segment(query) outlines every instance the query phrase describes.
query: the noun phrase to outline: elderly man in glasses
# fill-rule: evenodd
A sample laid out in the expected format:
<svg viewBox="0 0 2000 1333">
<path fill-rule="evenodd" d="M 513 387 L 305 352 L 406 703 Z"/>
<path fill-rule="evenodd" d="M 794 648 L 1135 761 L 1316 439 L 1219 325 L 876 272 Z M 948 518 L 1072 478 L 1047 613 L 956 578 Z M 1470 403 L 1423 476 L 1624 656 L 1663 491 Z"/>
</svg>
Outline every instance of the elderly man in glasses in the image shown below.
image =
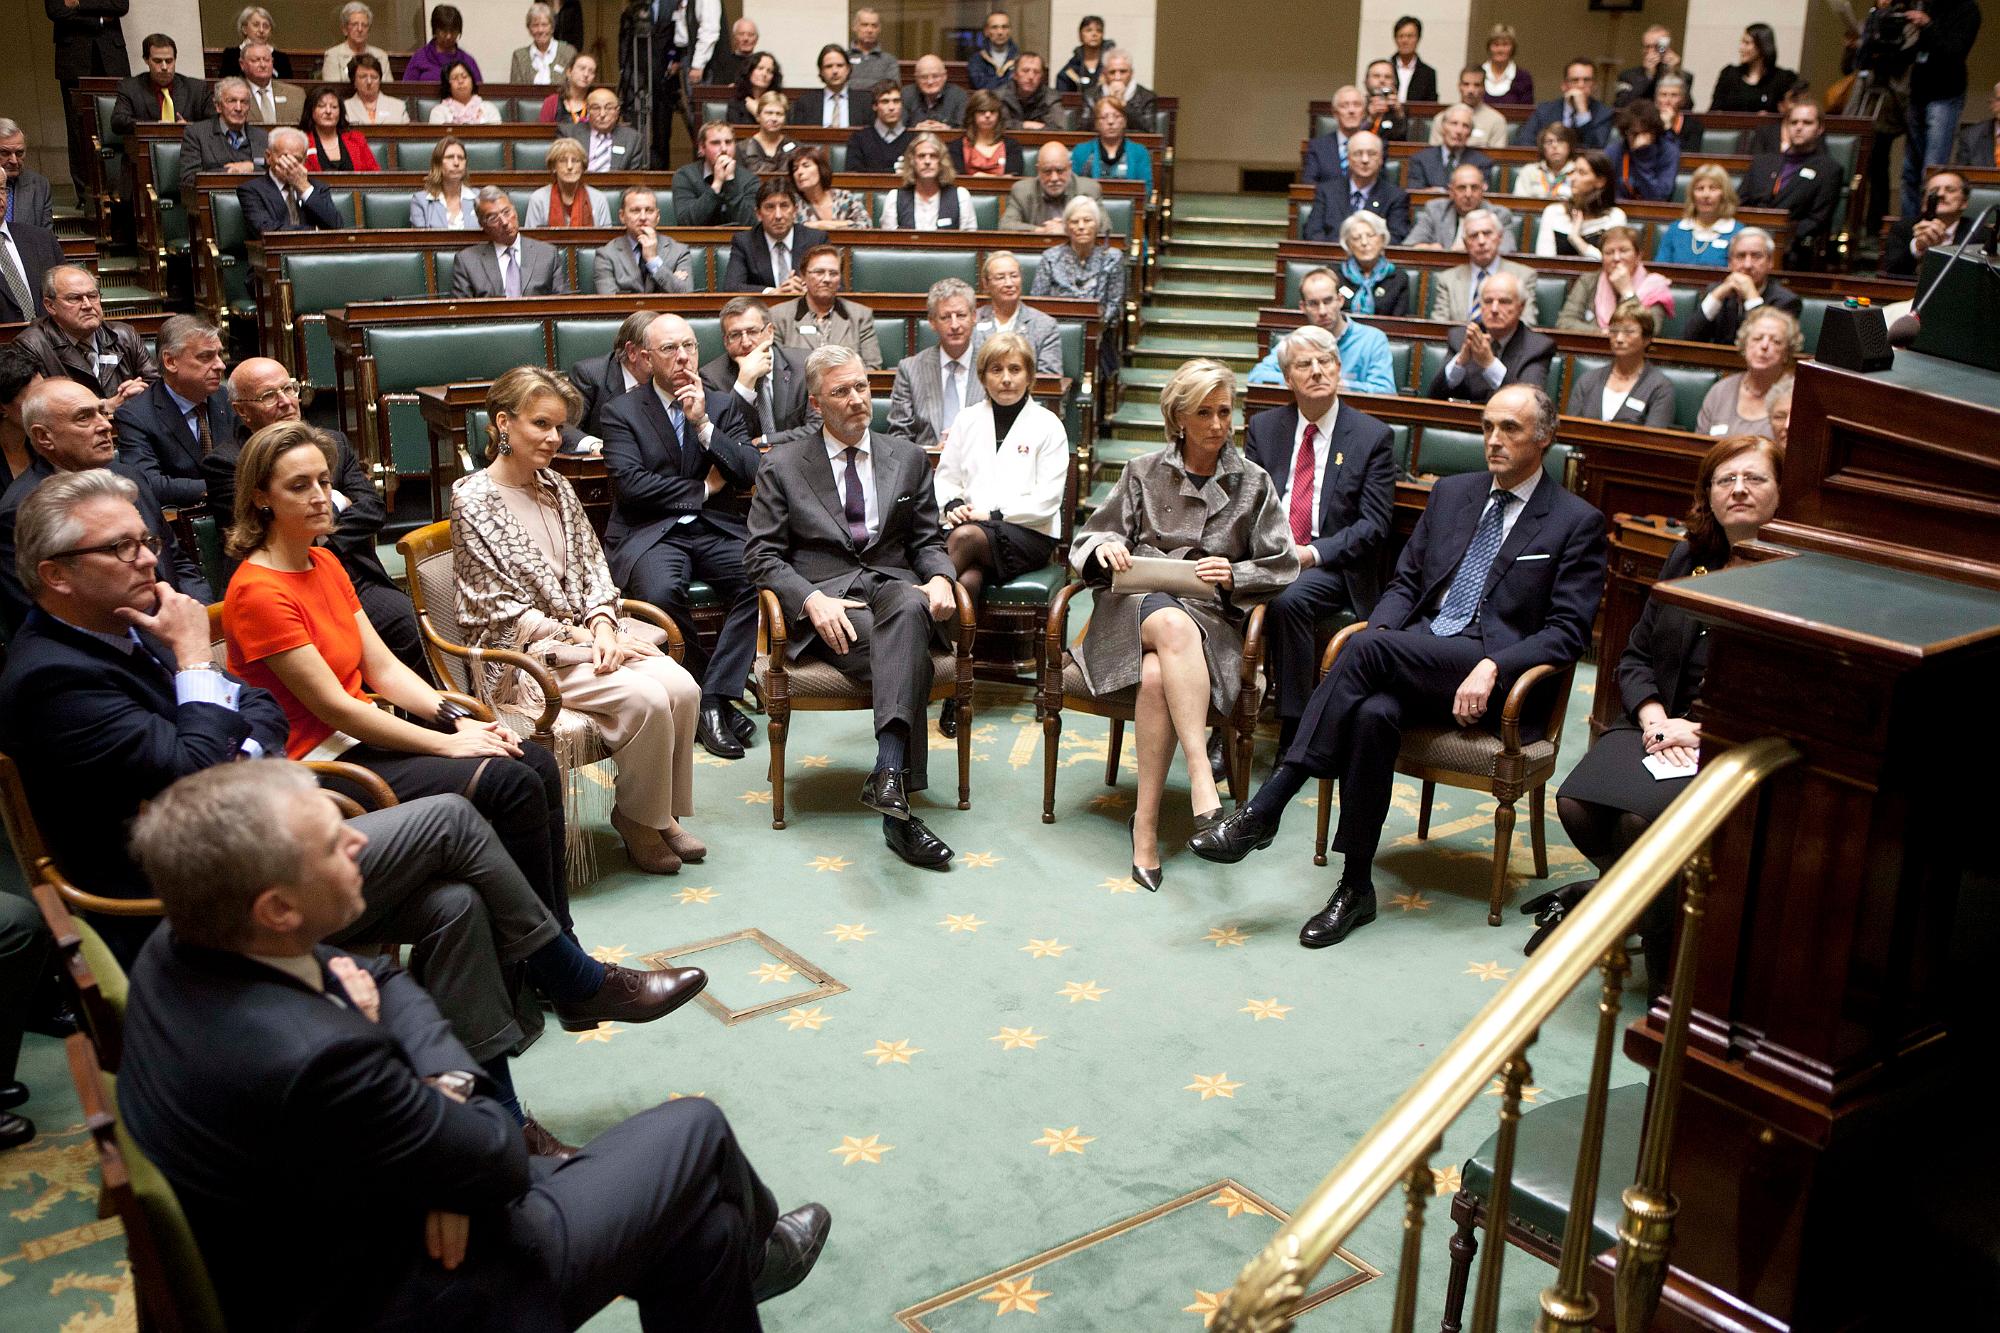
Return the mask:
<svg viewBox="0 0 2000 1333">
<path fill-rule="evenodd" d="M 98 394 L 116 406 L 138 395 L 160 379 L 160 370 L 132 325 L 106 321 L 97 277 L 81 266 L 65 264 L 49 269 L 42 282 L 46 312 L 19 335 L 14 345 L 32 354 L 46 378 L 68 378 Z"/>
</svg>

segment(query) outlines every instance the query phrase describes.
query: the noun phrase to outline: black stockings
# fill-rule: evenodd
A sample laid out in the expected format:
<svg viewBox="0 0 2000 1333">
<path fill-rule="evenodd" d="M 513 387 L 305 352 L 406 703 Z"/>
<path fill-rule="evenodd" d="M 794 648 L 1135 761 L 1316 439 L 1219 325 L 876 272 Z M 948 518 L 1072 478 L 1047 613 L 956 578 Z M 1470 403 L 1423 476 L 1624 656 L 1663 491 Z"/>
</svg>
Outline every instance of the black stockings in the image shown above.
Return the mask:
<svg viewBox="0 0 2000 1333">
<path fill-rule="evenodd" d="M 953 561 L 959 579 L 975 607 L 979 605 L 987 572 L 994 568 L 994 555 L 986 528 L 975 522 L 965 522 L 951 529 L 947 536 L 947 553 Z"/>
</svg>

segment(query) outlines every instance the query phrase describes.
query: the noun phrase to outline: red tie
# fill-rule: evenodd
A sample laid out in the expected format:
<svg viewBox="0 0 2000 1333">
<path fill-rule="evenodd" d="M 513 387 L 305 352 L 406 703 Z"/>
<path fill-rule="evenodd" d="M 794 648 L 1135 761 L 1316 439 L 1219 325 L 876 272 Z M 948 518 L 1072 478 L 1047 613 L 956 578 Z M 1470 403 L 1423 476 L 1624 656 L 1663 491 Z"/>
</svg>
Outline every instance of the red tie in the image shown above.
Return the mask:
<svg viewBox="0 0 2000 1333">
<path fill-rule="evenodd" d="M 1310 542 L 1312 529 L 1312 504 L 1315 454 L 1314 443 L 1317 433 L 1316 423 L 1308 423 L 1298 449 L 1289 492 L 1289 521 L 1295 543 L 1303 545 Z"/>
</svg>

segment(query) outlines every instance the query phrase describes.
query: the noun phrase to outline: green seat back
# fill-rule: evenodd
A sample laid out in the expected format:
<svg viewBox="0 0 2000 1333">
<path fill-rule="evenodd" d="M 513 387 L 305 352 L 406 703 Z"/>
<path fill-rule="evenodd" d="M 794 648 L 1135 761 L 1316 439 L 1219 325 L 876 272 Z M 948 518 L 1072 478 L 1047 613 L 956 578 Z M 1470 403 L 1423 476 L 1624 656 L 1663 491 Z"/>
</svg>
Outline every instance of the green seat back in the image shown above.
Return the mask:
<svg viewBox="0 0 2000 1333">
<path fill-rule="evenodd" d="M 195 1333 L 224 1333 L 222 1309 L 187 1217 L 168 1179 L 146 1156 L 128 1132 L 123 1115 L 115 1115 L 114 1134 L 136 1200 L 145 1217 L 183 1327 Z M 105 1100 L 116 1108 L 116 1078 L 101 1073 Z"/>
<path fill-rule="evenodd" d="M 610 351 L 615 343 L 617 331 L 623 321 L 619 318 L 589 318 L 575 317 L 556 320 L 553 331 L 554 368 L 565 371 L 580 361 L 593 357 L 602 357 Z"/>
<path fill-rule="evenodd" d="M 711 100 L 702 102 L 701 111 L 701 116 L 703 123 L 718 121 L 726 121 L 730 104 L 726 101 L 715 101 Z"/>
<path fill-rule="evenodd" d="M 1822 326 L 1826 309 L 1831 305 L 1839 305 L 1842 298 L 1834 296 L 1807 296 L 1803 298 L 1803 306 L 1799 321 L 1805 349 L 1809 351 L 1816 347 Z"/>
<path fill-rule="evenodd" d="M 1392 377 L 1399 393 L 1406 393 L 1410 391 L 1410 374 L 1412 355 L 1412 342 L 1404 339 L 1392 339 L 1389 343 Z"/>
<path fill-rule="evenodd" d="M 1559 408 L 1563 400 L 1561 395 L 1563 389 L 1567 358 L 1558 355 L 1551 358 L 1545 377 L 1545 390 Z"/>
<path fill-rule="evenodd" d="M 1300 288 L 1304 274 L 1326 265 L 1319 261 L 1288 260 L 1285 264 L 1284 275 L 1284 292 L 1281 304 L 1288 308 L 1297 308 L 1300 300 Z"/>
<path fill-rule="evenodd" d="M 996 193 L 972 194 L 974 214 L 979 229 L 991 231 L 998 228 L 1002 197 Z"/>
<path fill-rule="evenodd" d="M 490 430 L 490 419 L 486 407 L 481 406 L 470 409 L 466 417 L 467 435 L 467 451 L 476 468 L 483 467 L 487 461 L 486 454 L 487 441 Z"/>
<path fill-rule="evenodd" d="M 330 192 L 334 208 L 344 228 L 351 229 L 357 227 L 356 206 L 356 192 L 350 189 L 341 189 Z"/>
<path fill-rule="evenodd" d="M 1038 272 L 1041 255 L 1041 251 L 1024 246 L 1009 252 L 1014 254 L 1020 267 L 1022 276 L 1022 291 L 1024 295 L 1032 291 L 1035 277 Z"/>
<path fill-rule="evenodd" d="M 255 309 L 251 294 L 249 265 L 245 254 L 248 238 L 240 204 L 233 190 L 210 191 L 217 250 L 217 270 L 222 283 L 225 306 L 233 312 L 247 314 Z"/>
<path fill-rule="evenodd" d="M 1413 115 L 1408 118 L 1406 136 L 1406 141 L 1425 144 L 1429 144 L 1434 117 L 1427 115 Z"/>
<path fill-rule="evenodd" d="M 1101 201 L 1109 223 L 1109 234 L 1131 237 L 1135 236 L 1133 213 L 1136 200 L 1132 198 L 1106 198 Z M 989 225 L 982 221 L 981 226 Z M 992 225 L 997 226 L 997 220 Z"/>
<path fill-rule="evenodd" d="M 158 200 L 157 219 L 163 244 L 170 254 L 185 254 L 188 248 L 189 222 L 180 197 L 181 176 L 180 167 L 181 145 L 178 141 L 153 142 L 148 145 L 150 164 Z"/>
<path fill-rule="evenodd" d="M 396 164 L 397 160 L 389 140 L 378 135 L 366 137 L 365 141 L 382 170 L 397 169 Z M 427 169 L 427 162 L 415 169 Z"/>
<path fill-rule="evenodd" d="M 1072 380 L 1080 378 L 1085 370 L 1083 358 L 1085 353 L 1086 329 L 1083 323 L 1072 320 L 1059 321 L 1059 334 L 1063 375 Z"/>
<path fill-rule="evenodd" d="M 1529 1108 L 1519 1121 L 1509 1201 L 1510 1226 L 1515 1219 L 1542 1236 L 1559 1237 L 1565 1233 L 1574 1192 L 1576 1145 L 1580 1143 L 1588 1096 L 1578 1095 Z M 1624 1180 L 1636 1172 L 1644 1123 L 1647 1088 L 1643 1082 L 1609 1091 L 1605 1105 L 1601 1167 L 1604 1180 Z M 1588 1253 L 1599 1254 L 1617 1245 L 1624 1207 L 1616 1190 L 1600 1190 L 1595 1201 Z M 1463 1190 L 1482 1199 L 1490 1197 L 1498 1135 L 1490 1137 L 1461 1166 Z"/>
<path fill-rule="evenodd" d="M 1659 364 L 1658 368 L 1673 386 L 1675 403 L 1674 424 L 1681 429 L 1691 431 L 1695 429 L 1702 401 L 1722 372 L 1707 368 Z"/>
<path fill-rule="evenodd" d="M 1535 327 L 1545 329 L 1554 327 L 1572 279 L 1568 274 L 1537 274 L 1534 295 L 1534 316 L 1531 322 Z"/>
<path fill-rule="evenodd" d="M 1392 423 L 1390 427 L 1392 432 L 1392 443 L 1395 459 L 1396 473 L 1398 477 L 1408 475 L 1410 461 L 1411 427 L 1406 423 Z"/>
<path fill-rule="evenodd" d="M 1312 128 L 1310 137 L 1317 138 L 1334 132 L 1337 126 L 1337 119 L 1329 113 L 1318 113 L 1313 116 Z"/>
<path fill-rule="evenodd" d="M 844 142 L 835 144 L 823 145 L 827 151 L 830 166 L 834 172 L 844 172 L 847 168 L 847 146 Z"/>
<path fill-rule="evenodd" d="M 1302 201 L 1297 205 L 1294 228 L 1291 234 L 1292 238 L 1303 238 L 1308 223 L 1313 213 L 1313 204 L 1309 201 Z"/>
<path fill-rule="evenodd" d="M 976 254 L 972 251 L 912 250 L 881 246 L 856 246 L 849 250 L 850 269 L 847 288 L 857 292 L 924 293 L 938 280 L 955 276 L 971 285 L 977 282 Z"/>
<path fill-rule="evenodd" d="M 546 159 L 554 139 L 537 139 L 510 140 L 507 146 L 511 151 L 511 167 L 517 171 L 542 171 L 546 169 Z"/>
<path fill-rule="evenodd" d="M 407 99 L 407 110 L 412 124 L 428 124 L 430 114 L 440 103 L 442 99 L 434 96 L 419 96 Z"/>
<path fill-rule="evenodd" d="M 226 587 L 223 562 L 223 544 L 218 522 L 213 516 L 203 515 L 192 519 L 191 526 L 197 547 L 195 554 L 205 577 L 211 588 Z"/>
<path fill-rule="evenodd" d="M 871 430 L 878 434 L 889 434 L 889 413 L 891 401 L 888 397 L 874 397 L 871 401 L 872 409 Z"/>
<path fill-rule="evenodd" d="M 1551 444 L 1544 456 L 1544 472 L 1552 480 L 1562 483 L 1567 471 L 1572 451 L 1571 446 L 1559 441 Z"/>
<path fill-rule="evenodd" d="M 1742 151 L 1742 132 L 1735 129 L 1721 129 L 1704 127 L 1699 148 L 1701 154 L 1736 154 Z"/>
<path fill-rule="evenodd" d="M 1381 174 L 1382 179 L 1401 188 L 1403 180 L 1404 159 L 1391 157 L 1384 162 Z"/>
<path fill-rule="evenodd" d="M 1673 313 L 1669 314 L 1656 310 L 1660 317 L 1660 326 L 1657 337 L 1670 339 L 1685 339 L 1687 329 L 1699 307 L 1701 295 L 1706 289 L 1698 284 L 1674 283 L 1670 289 L 1674 305 Z"/>
<path fill-rule="evenodd" d="M 574 268 L 573 291 L 586 293 L 594 292 L 594 269 L 597 250 L 595 246 L 568 246 L 561 248 L 574 256 Z"/>
<path fill-rule="evenodd" d="M 673 197 L 671 188 L 654 191 L 659 213 L 659 225 L 665 229 L 677 225 Z M 614 196 L 611 201 L 615 219 L 619 200 Z"/>
<path fill-rule="evenodd" d="M 1058 566 L 1048 565 L 1024 574 L 1000 587 L 986 590 L 984 599 L 987 605 L 1046 607 L 1067 580 L 1067 571 Z"/>
<path fill-rule="evenodd" d="M 456 250 L 446 248 L 433 252 L 434 291 L 447 294 L 451 289 L 455 268 Z"/>
<path fill-rule="evenodd" d="M 368 229 L 406 228 L 409 224 L 411 192 L 403 190 L 365 190 L 361 192 L 362 212 L 361 226 Z"/>
<path fill-rule="evenodd" d="M 282 273 L 291 283 L 294 316 L 342 308 L 352 302 L 422 298 L 427 294 L 423 252 L 390 250 L 286 254 L 282 259 Z"/>
<path fill-rule="evenodd" d="M 1671 201 L 1685 203 L 1688 197 L 1688 190 L 1692 172 L 1692 168 L 1680 170 L 1676 173 Z"/>
<path fill-rule="evenodd" d="M 534 186 L 508 188 L 506 192 L 516 211 L 517 217 L 525 225 L 529 201 L 539 187 Z"/>
<path fill-rule="evenodd" d="M 1417 446 L 1416 466 L 1421 473 L 1439 476 L 1448 476 L 1485 470 L 1486 463 L 1483 439 L 1479 432 L 1446 427 L 1426 426 L 1422 430 Z"/>
<path fill-rule="evenodd" d="M 541 109 L 546 97 L 523 97 L 508 100 L 503 109 L 503 115 L 509 122 L 524 124 L 534 124 L 540 122 Z"/>
<path fill-rule="evenodd" d="M 938 343 L 938 335 L 926 318 L 913 318 L 906 321 L 910 328 L 909 339 L 911 343 L 910 351 L 914 353 L 926 350 Z"/>
<path fill-rule="evenodd" d="M 894 369 L 903 358 L 913 350 L 909 344 L 909 328 L 912 321 L 899 318 L 878 318 L 876 325 L 877 339 L 883 355 L 885 369 Z"/>
<path fill-rule="evenodd" d="M 96 112 L 99 138 L 107 158 L 122 157 L 123 136 L 114 129 L 113 116 L 118 98 L 116 93 L 106 94 L 95 94 L 93 98 Z"/>
<path fill-rule="evenodd" d="M 1851 180 L 1855 172 L 1858 155 L 1858 137 L 1852 132 L 1830 132 L 1823 136 L 1822 144 L 1825 150 L 1841 163 L 1844 180 Z"/>
<path fill-rule="evenodd" d="M 1971 186 L 1966 215 L 1976 218 L 1984 213 L 1988 208 L 2000 203 L 2000 185 L 1985 184 Z"/>
<path fill-rule="evenodd" d="M 379 392 L 390 399 L 385 453 L 400 474 L 428 473 L 430 466 L 427 430 L 411 393 L 420 386 L 493 378 L 518 365 L 546 365 L 546 355 L 540 321 L 501 320 L 467 324 L 413 328 L 381 327 L 365 329 L 363 351 L 375 357 Z"/>
<path fill-rule="evenodd" d="M 1437 373 L 1442 369 L 1448 356 L 1448 346 L 1444 341 L 1432 342 L 1427 341 L 1420 344 L 1420 357 L 1418 375 L 1414 390 L 1419 396 L 1427 392 Z"/>
<path fill-rule="evenodd" d="M 697 339 L 699 361 L 704 363 L 722 354 L 724 350 L 720 317 L 715 316 L 689 318 L 688 322 Z"/>
</svg>

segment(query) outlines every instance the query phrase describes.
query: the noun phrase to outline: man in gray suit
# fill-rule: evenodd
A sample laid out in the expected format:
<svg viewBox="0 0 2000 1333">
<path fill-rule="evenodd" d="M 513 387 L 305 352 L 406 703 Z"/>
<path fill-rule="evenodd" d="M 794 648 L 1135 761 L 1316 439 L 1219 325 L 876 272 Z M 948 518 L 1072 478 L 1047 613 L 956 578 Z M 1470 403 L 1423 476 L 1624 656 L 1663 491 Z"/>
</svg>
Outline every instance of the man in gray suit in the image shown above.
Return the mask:
<svg viewBox="0 0 2000 1333">
<path fill-rule="evenodd" d="M 960 410 L 984 399 L 983 387 L 974 369 L 975 355 L 983 339 L 977 335 L 974 316 L 975 296 L 970 286 L 958 278 L 941 279 L 928 290 L 927 318 L 939 340 L 936 345 L 901 359 L 896 369 L 888 418 L 890 431 L 906 436 L 926 450 L 944 445 Z"/>
<path fill-rule="evenodd" d="M 1037 154 L 1035 178 L 1016 182 L 1010 189 L 1000 223 L 1000 230 L 1039 232 L 1059 236 L 1063 231 L 1062 214 L 1070 200 L 1080 194 L 1102 199 L 1102 189 L 1096 180 L 1074 175 L 1069 150 L 1062 144 L 1053 140 L 1042 145 Z"/>
<path fill-rule="evenodd" d="M 582 123 L 561 123 L 557 134 L 579 142 L 586 149 L 586 173 L 594 173 L 646 170 L 649 165 L 648 149 L 637 130 L 620 123 L 620 106 L 616 89 L 597 83 L 586 95 L 587 120 Z"/>
<path fill-rule="evenodd" d="M 1414 248 L 1441 250 L 1463 250 L 1465 246 L 1461 234 L 1464 218 L 1476 209 L 1484 209 L 1494 216 L 1501 228 L 1500 253 L 1512 253 L 1516 250 L 1520 221 L 1506 206 L 1488 202 L 1485 196 L 1485 171 L 1478 165 L 1467 163 L 1453 169 L 1447 196 L 1424 204 L 1403 243 Z"/>
<path fill-rule="evenodd" d="M 1459 225 L 1469 262 L 1433 276 L 1429 318 L 1457 323 L 1468 321 L 1477 306 L 1475 294 L 1486 278 L 1496 273 L 1511 273 L 1525 293 L 1533 293 L 1536 275 L 1531 268 L 1499 256 L 1504 233 L 1492 210 L 1481 208 L 1467 214 Z"/>
<path fill-rule="evenodd" d="M 263 169 L 268 153 L 268 132 L 264 127 L 249 124 L 250 99 L 248 83 L 238 77 L 220 80 L 213 89 L 214 117 L 190 124 L 182 136 L 180 168 L 182 206 L 192 209 L 197 178 L 203 172 L 226 172 L 247 176 Z"/>
<path fill-rule="evenodd" d="M 824 243 L 804 250 L 795 273 L 805 289 L 803 295 L 776 308 L 771 315 L 779 344 L 809 352 L 825 345 L 840 344 L 858 352 L 868 369 L 881 369 L 884 363 L 872 308 L 839 296 L 841 280 L 839 251 Z"/>
<path fill-rule="evenodd" d="M 982 283 L 990 302 L 976 311 L 975 336 L 981 343 L 998 332 L 1016 332 L 1026 338 L 1035 352 L 1037 375 L 1060 375 L 1062 371 L 1061 333 L 1057 320 L 1021 302 L 1023 279 L 1018 259 L 1008 250 L 988 252 L 981 269 Z"/>
<path fill-rule="evenodd" d="M 7 202 L 5 218 L 8 223 L 17 220 L 47 229 L 52 228 L 52 203 L 49 179 L 26 167 L 27 140 L 20 126 L 11 120 L 0 116 L 0 175 L 4 175 Z"/>
<path fill-rule="evenodd" d="M 694 255 L 686 246 L 658 230 L 658 203 L 652 186 L 635 184 L 622 192 L 618 218 L 626 235 L 599 248 L 594 268 L 595 291 L 602 295 L 622 293 L 685 293 L 693 290 L 691 275 Z"/>
<path fill-rule="evenodd" d="M 831 343 L 814 351 L 807 363 L 808 389 L 824 420 L 821 431 L 774 448 L 764 462 L 749 515 L 744 564 L 757 586 L 774 592 L 782 607 L 791 659 L 810 652 L 871 687 L 878 751 L 860 801 L 883 816 L 886 844 L 907 863 L 930 869 L 948 866 L 954 853 L 912 813 L 907 794 L 927 786 L 927 703 L 933 678 L 931 652 L 937 622 L 951 615 L 957 598 L 953 564 L 946 554 L 929 464 L 922 450 L 902 437 L 870 433 L 872 406 L 866 366 L 852 349 Z"/>
<path fill-rule="evenodd" d="M 456 253 L 453 266 L 452 293 L 453 298 L 477 297 L 569 295 L 572 291 L 561 255 L 551 245 L 520 235 L 517 214 L 507 194 L 496 186 L 481 188 L 474 208 L 487 243 L 472 246 Z"/>
<path fill-rule="evenodd" d="M 810 404 L 805 379 L 807 353 L 779 345 L 768 307 L 755 295 L 733 297 L 718 312 L 725 352 L 702 366 L 699 373 L 704 385 L 716 392 L 733 392 L 752 435 L 752 443 L 763 449 L 770 438 L 795 430 L 819 431 L 821 420 Z"/>
</svg>

